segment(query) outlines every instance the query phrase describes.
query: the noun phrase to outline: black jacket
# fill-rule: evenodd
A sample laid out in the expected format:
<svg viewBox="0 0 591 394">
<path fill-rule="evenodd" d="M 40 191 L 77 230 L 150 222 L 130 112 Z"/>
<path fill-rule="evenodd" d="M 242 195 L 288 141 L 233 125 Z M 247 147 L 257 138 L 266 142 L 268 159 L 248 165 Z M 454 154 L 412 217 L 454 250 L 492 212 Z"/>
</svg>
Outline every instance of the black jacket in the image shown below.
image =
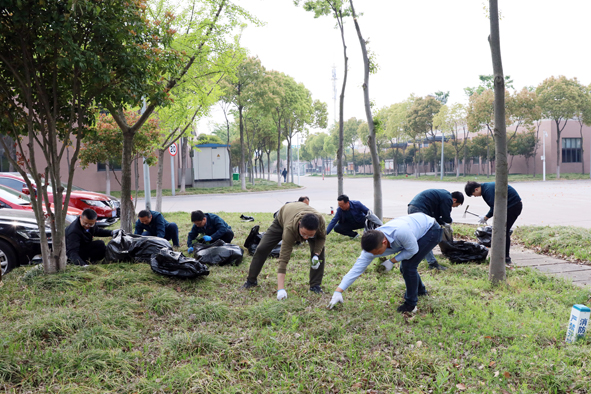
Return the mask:
<svg viewBox="0 0 591 394">
<path fill-rule="evenodd" d="M 78 218 L 71 223 L 66 229 L 65 240 L 66 238 L 66 254 L 68 259 L 75 264 L 82 265 L 87 264 L 80 256 L 80 251 L 89 246 L 92 241 L 94 236 L 103 237 L 108 237 L 112 236 L 112 231 L 104 229 L 95 226 L 86 230 L 80 223 L 80 215 Z"/>
</svg>

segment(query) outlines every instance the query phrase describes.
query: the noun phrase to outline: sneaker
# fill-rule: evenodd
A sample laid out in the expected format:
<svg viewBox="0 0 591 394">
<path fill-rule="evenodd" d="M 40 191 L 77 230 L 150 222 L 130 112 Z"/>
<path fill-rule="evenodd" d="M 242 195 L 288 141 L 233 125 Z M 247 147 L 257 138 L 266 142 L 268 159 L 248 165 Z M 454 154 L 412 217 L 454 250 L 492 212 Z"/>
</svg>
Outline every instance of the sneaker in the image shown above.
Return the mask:
<svg viewBox="0 0 591 394">
<path fill-rule="evenodd" d="M 510 257 L 506 257 L 505 260 L 505 264 L 508 265 L 512 265 L 512 259 Z"/>
<path fill-rule="evenodd" d="M 415 306 L 411 306 L 409 305 L 405 302 L 397 308 L 397 312 L 404 313 L 414 313 L 417 311 L 417 307 Z"/>
<path fill-rule="evenodd" d="M 249 289 L 257 286 L 258 284 L 259 283 L 255 282 L 254 283 L 247 280 L 241 287 L 241 289 Z"/>
<path fill-rule="evenodd" d="M 441 265 L 437 262 L 436 262 L 432 264 L 429 264 L 429 269 L 431 270 L 435 269 L 440 271 L 444 271 L 448 268 Z"/>
<path fill-rule="evenodd" d="M 378 271 L 381 272 L 387 272 L 391 271 L 394 265 L 391 260 L 387 260 L 383 262 L 382 262 L 378 268 Z"/>
<path fill-rule="evenodd" d="M 324 294 L 323 290 L 322 289 L 319 285 L 314 286 L 310 287 L 309 291 L 313 292 L 317 294 Z"/>
</svg>

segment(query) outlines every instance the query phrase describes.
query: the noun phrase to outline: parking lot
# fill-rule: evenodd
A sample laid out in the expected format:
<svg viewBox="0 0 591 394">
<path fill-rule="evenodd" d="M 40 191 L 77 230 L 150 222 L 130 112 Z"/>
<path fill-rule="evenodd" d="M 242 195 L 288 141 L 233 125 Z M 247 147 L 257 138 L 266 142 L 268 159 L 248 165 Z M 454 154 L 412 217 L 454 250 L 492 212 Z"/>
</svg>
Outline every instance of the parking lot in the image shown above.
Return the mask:
<svg viewBox="0 0 591 394">
<path fill-rule="evenodd" d="M 297 200 L 299 196 L 305 195 L 311 198 L 311 205 L 323 213 L 330 213 L 331 206 L 336 208 L 337 188 L 337 177 L 309 177 L 299 177 L 303 189 L 280 192 L 177 196 L 163 198 L 163 212 L 184 211 L 188 212 L 199 209 L 205 212 L 275 212 L 285 202 Z M 591 202 L 591 180 L 577 180 L 575 181 L 520 182 L 511 184 L 521 196 L 524 206 L 522 213 L 515 225 L 570 225 L 587 228 L 591 228 L 591 213 L 589 209 Z M 461 178 L 462 182 L 426 182 L 411 180 L 382 180 L 384 217 L 389 218 L 405 215 L 408 202 L 417 194 L 423 190 L 431 188 L 439 188 L 451 191 L 459 190 L 463 192 L 466 178 Z M 373 178 L 346 178 L 344 182 L 344 191 L 352 200 L 360 200 L 371 209 L 373 208 Z M 453 210 L 452 217 L 456 222 L 467 223 L 476 223 L 478 219 L 474 216 L 462 217 L 467 204 L 471 212 L 482 215 L 488 211 L 488 207 L 482 198 L 471 197 L 466 199 L 463 206 Z M 139 199 L 138 210 L 144 208 L 144 199 Z M 156 200 L 152 198 L 152 210 Z"/>
</svg>

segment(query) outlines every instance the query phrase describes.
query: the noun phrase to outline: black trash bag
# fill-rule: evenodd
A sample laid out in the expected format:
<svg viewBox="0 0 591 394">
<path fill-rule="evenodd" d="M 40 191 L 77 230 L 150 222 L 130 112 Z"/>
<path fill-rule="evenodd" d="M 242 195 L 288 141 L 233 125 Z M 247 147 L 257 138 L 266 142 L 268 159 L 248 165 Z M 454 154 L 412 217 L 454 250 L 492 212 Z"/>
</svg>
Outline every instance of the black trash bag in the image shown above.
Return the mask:
<svg viewBox="0 0 591 394">
<path fill-rule="evenodd" d="M 368 211 L 366 215 L 365 226 L 364 231 L 373 230 L 383 225 L 383 223 L 372 211 L 368 209 Z"/>
<path fill-rule="evenodd" d="M 173 251 L 163 247 L 158 253 L 153 254 L 150 261 L 151 268 L 155 273 L 167 276 L 190 279 L 200 276 L 205 276 L 209 275 L 208 266 L 192 258 L 185 257 L 182 253 Z"/>
<path fill-rule="evenodd" d="M 128 234 L 121 230 L 106 246 L 106 250 L 105 259 L 110 262 L 119 261 L 136 261 L 149 263 L 152 255 L 158 253 L 163 248 L 173 250 L 168 240 L 162 238 L 150 236 L 144 236 L 133 234 Z"/>
<path fill-rule="evenodd" d="M 220 239 L 210 244 L 200 244 L 195 246 L 195 258 L 200 262 L 209 265 L 217 265 L 221 266 L 226 265 L 238 265 L 242 262 L 243 256 L 243 250 L 237 245 L 229 244 Z"/>
<path fill-rule="evenodd" d="M 475 235 L 478 239 L 478 243 L 487 247 L 491 247 L 492 231 L 492 226 L 486 226 L 482 227 L 478 227 L 475 231 Z M 512 234 L 514 230 L 510 230 L 509 233 Z"/>
<path fill-rule="evenodd" d="M 461 241 L 443 241 L 439 243 L 442 254 L 453 263 L 458 263 L 479 262 L 485 260 L 488 254 L 488 249 L 482 245 L 473 242 Z"/>
<path fill-rule="evenodd" d="M 262 238 L 265 233 L 259 233 L 260 225 L 255 225 L 251 230 L 245 241 L 244 246 L 248 251 L 251 256 L 255 253 L 256 249 Z M 270 255 L 272 257 L 279 257 L 281 246 L 282 241 L 280 241 L 271 252 Z"/>
</svg>

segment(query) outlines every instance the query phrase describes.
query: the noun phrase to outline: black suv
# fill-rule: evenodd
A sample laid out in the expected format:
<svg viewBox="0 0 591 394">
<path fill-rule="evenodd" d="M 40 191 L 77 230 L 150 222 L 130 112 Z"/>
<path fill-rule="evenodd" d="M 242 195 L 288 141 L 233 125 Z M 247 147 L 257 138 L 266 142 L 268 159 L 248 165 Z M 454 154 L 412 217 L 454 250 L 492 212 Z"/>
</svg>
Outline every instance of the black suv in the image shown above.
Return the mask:
<svg viewBox="0 0 591 394">
<path fill-rule="evenodd" d="M 0 267 L 2 275 L 7 273 L 14 268 L 24 264 L 36 264 L 41 262 L 40 233 L 33 211 L 0 209 Z M 44 227 L 47 235 L 51 246 L 51 232 L 49 227 Z"/>
</svg>

